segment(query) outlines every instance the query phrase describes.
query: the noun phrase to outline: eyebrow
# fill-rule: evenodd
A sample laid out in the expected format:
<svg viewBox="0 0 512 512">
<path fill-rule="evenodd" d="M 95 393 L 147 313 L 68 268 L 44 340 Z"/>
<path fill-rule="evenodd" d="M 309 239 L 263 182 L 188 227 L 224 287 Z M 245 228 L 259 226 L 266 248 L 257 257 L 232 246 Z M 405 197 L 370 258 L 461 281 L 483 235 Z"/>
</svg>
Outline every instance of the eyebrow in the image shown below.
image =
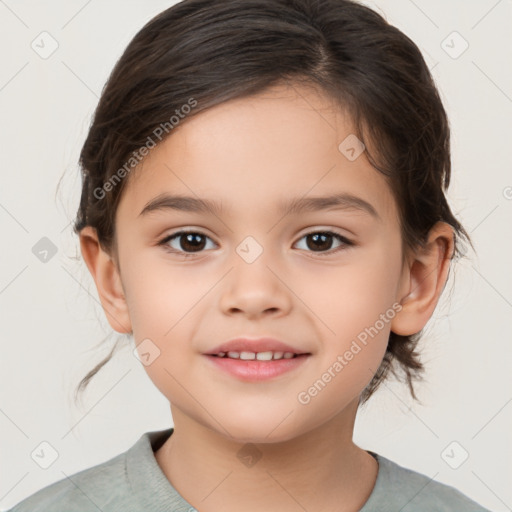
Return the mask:
<svg viewBox="0 0 512 512">
<path fill-rule="evenodd" d="M 372 204 L 361 198 L 348 193 L 339 193 L 327 196 L 306 197 L 294 198 L 291 200 L 281 202 L 279 206 L 281 210 L 293 214 L 333 209 L 352 210 L 363 211 L 378 220 L 382 220 Z M 139 217 L 155 211 L 164 210 L 171 210 L 212 214 L 216 216 L 220 216 L 222 209 L 221 203 L 212 200 L 180 195 L 172 195 L 163 193 L 151 200 L 147 203 L 139 214 Z"/>
</svg>

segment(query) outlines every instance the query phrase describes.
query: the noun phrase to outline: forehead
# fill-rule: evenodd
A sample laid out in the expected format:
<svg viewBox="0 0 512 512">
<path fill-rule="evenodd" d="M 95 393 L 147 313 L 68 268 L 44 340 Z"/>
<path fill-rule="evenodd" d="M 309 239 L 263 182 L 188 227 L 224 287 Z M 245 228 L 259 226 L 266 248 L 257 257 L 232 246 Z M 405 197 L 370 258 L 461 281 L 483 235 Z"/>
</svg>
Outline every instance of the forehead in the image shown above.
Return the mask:
<svg viewBox="0 0 512 512">
<path fill-rule="evenodd" d="M 241 209 L 253 212 L 276 211 L 286 198 L 325 195 L 335 192 L 344 192 L 362 197 L 374 205 L 381 215 L 396 218 L 396 210 L 392 196 L 384 177 L 369 164 L 364 152 L 354 160 L 350 160 L 340 149 L 340 144 L 355 137 L 355 129 L 347 113 L 331 99 L 312 87 L 301 85 L 286 86 L 280 85 L 254 96 L 227 101 L 184 120 L 165 140 L 152 150 L 149 155 L 132 173 L 118 208 L 119 215 L 129 212 L 135 218 L 150 200 L 164 193 L 192 196 L 219 201 L 227 213 Z"/>
</svg>

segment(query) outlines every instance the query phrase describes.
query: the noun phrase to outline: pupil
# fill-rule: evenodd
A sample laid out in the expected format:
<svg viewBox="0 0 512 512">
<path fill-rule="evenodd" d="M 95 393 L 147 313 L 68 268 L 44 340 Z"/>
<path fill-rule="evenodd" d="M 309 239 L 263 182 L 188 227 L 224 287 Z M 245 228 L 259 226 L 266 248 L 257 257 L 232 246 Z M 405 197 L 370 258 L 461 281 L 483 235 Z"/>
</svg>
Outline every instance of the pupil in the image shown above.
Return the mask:
<svg viewBox="0 0 512 512">
<path fill-rule="evenodd" d="M 320 233 L 318 234 L 309 235 L 315 242 L 316 244 L 320 239 L 320 242 L 323 242 L 324 246 L 325 247 L 320 247 L 320 249 L 330 249 L 331 243 L 329 243 L 325 244 L 325 242 L 326 238 L 330 238 L 332 236 L 326 233 Z M 309 243 L 308 244 L 308 248 L 315 250 L 313 249 L 318 249 L 318 245 L 311 247 Z"/>
<path fill-rule="evenodd" d="M 191 250 L 198 249 L 202 249 L 204 245 L 204 240 L 201 242 L 202 235 L 198 234 L 191 233 L 187 234 L 186 234 L 184 238 L 185 242 L 181 244 L 182 248 L 183 249 L 187 250 L 191 248 L 193 249 Z M 188 243 L 189 247 L 186 247 Z M 183 236 L 182 239 L 183 241 Z"/>
</svg>

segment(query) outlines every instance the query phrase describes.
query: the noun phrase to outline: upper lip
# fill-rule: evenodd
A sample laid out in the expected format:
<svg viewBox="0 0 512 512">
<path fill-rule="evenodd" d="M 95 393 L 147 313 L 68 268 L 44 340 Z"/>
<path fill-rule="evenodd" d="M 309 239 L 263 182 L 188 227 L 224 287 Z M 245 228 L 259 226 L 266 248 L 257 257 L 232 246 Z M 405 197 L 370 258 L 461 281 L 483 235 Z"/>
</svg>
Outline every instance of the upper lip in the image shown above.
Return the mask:
<svg viewBox="0 0 512 512">
<path fill-rule="evenodd" d="M 215 355 L 222 352 L 226 353 L 234 351 L 239 352 L 243 351 L 256 353 L 272 351 L 273 352 L 290 352 L 296 354 L 309 354 L 309 352 L 294 347 L 274 338 L 266 337 L 257 338 L 239 337 L 223 343 L 217 346 L 205 353 L 207 355 Z"/>
</svg>

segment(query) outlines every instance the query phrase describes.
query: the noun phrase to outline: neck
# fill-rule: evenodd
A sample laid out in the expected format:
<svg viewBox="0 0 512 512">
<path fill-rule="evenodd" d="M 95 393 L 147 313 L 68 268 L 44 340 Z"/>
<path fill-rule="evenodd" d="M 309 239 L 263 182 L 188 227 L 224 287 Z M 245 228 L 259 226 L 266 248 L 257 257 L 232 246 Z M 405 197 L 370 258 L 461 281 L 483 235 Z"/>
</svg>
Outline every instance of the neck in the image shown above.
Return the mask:
<svg viewBox="0 0 512 512">
<path fill-rule="evenodd" d="M 173 434 L 154 455 L 167 478 L 182 497 L 196 508 L 207 512 L 244 510 L 248 512 L 265 510 L 296 511 L 301 509 L 346 512 L 358 511 L 364 504 L 372 492 L 378 472 L 378 462 L 368 453 L 355 445 L 352 440 L 353 430 L 358 403 L 357 399 L 328 422 L 290 440 L 272 443 L 254 443 L 237 442 L 195 421 L 177 409 L 171 408 L 175 426 Z"/>
</svg>

